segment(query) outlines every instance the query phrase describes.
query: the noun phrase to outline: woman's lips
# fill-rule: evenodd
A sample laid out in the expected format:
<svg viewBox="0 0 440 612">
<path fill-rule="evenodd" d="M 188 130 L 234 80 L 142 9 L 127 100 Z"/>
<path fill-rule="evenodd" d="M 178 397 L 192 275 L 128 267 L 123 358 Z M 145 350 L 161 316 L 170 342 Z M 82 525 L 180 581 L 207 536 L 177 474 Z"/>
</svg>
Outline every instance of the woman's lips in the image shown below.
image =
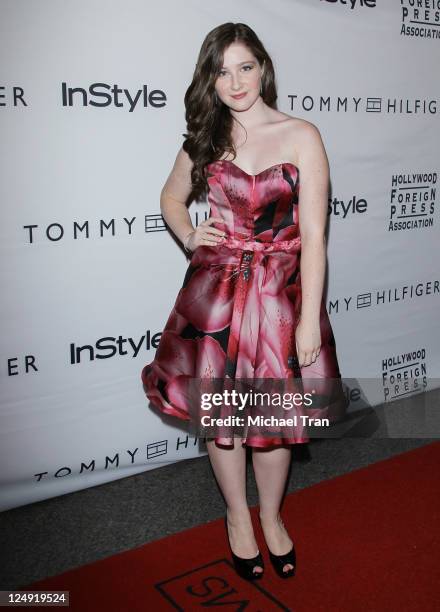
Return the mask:
<svg viewBox="0 0 440 612">
<path fill-rule="evenodd" d="M 233 97 L 235 99 L 239 99 L 243 98 L 246 94 L 248 92 L 244 92 L 244 93 L 236 95 L 232 95 L 231 97 Z"/>
</svg>

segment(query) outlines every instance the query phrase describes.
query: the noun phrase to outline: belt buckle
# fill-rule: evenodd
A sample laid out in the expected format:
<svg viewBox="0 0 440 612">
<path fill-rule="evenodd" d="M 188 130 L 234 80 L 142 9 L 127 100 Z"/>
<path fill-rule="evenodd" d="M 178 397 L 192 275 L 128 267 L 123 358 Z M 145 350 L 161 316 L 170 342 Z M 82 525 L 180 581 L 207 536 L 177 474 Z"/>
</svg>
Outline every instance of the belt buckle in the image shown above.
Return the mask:
<svg viewBox="0 0 440 612">
<path fill-rule="evenodd" d="M 243 278 L 247 281 L 249 280 L 250 274 L 250 268 L 249 270 L 250 263 L 254 255 L 252 251 L 246 250 L 244 252 L 243 250 L 242 258 L 245 263 L 246 261 L 246 264 L 243 270 Z"/>
</svg>

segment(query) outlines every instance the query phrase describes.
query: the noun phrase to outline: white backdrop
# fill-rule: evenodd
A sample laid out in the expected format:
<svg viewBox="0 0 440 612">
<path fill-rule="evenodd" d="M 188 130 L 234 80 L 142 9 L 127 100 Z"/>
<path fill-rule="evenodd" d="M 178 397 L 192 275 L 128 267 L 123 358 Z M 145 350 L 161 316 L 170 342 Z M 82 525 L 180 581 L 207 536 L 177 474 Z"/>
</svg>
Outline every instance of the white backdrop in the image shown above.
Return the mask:
<svg viewBox="0 0 440 612">
<path fill-rule="evenodd" d="M 182 282 L 189 261 L 164 228 L 158 198 L 186 132 L 183 98 L 191 79 L 200 46 L 207 32 L 225 21 L 244 21 L 256 31 L 273 59 L 277 77 L 280 110 L 313 122 L 320 129 L 330 161 L 332 183 L 326 300 L 336 340 L 342 376 L 381 379 L 395 368 L 408 369 L 416 360 L 432 379 L 440 376 L 439 289 L 439 122 L 440 2 L 430 0 L 417 13 L 412 0 L 325 0 L 222 0 L 165 0 L 157 4 L 139 0 L 78 0 L 74 2 L 1 0 L 0 8 L 2 208 L 1 236 L 2 268 L 0 459 L 2 510 L 138 473 L 206 452 L 199 442 L 187 436 L 183 422 L 159 416 L 148 407 L 140 379 L 141 368 L 154 357 L 153 336 L 161 332 Z M 193 203 L 190 210 L 195 224 L 207 215 L 207 206 Z M 68 90 L 81 87 L 69 100 Z"/>
</svg>

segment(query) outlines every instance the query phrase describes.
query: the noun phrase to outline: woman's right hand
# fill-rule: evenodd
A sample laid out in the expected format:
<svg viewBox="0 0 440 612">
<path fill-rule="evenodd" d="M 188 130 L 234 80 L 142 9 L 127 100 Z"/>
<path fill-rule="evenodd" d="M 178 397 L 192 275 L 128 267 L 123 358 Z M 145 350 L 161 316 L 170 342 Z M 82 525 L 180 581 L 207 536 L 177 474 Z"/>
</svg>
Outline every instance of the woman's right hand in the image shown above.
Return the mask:
<svg viewBox="0 0 440 612">
<path fill-rule="evenodd" d="M 221 218 L 210 217 L 201 223 L 191 232 L 186 236 L 183 242 L 185 249 L 192 252 L 199 246 L 214 246 L 223 242 L 227 233 L 214 227 L 211 227 L 212 223 L 225 223 Z"/>
</svg>

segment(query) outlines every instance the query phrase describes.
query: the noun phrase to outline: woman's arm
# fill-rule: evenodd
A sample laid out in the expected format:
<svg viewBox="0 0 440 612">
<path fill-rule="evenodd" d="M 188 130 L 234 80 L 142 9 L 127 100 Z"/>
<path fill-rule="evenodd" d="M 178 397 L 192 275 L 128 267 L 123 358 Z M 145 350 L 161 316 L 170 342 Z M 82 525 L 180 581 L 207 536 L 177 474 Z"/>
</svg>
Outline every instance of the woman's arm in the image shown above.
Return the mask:
<svg viewBox="0 0 440 612">
<path fill-rule="evenodd" d="M 308 122 L 304 122 L 298 142 L 300 176 L 299 199 L 299 220 L 301 239 L 301 261 L 300 266 L 302 291 L 301 324 L 297 337 L 300 365 L 310 365 L 316 358 L 319 353 L 321 343 L 320 328 L 320 313 L 326 266 L 326 244 L 325 233 L 327 220 L 329 177 L 329 163 L 318 127 Z"/>
<path fill-rule="evenodd" d="M 167 224 L 180 241 L 183 243 L 187 235 L 194 230 L 194 229 L 186 203 L 192 189 L 191 180 L 191 172 L 193 163 L 186 152 L 180 147 L 172 169 L 162 189 L 160 196 L 160 206 L 162 214 Z"/>
<path fill-rule="evenodd" d="M 225 236 L 225 232 L 210 226 L 215 223 L 223 223 L 222 219 L 211 217 L 199 224 L 197 228 L 193 227 L 189 212 L 186 203 L 192 190 L 191 173 L 193 163 L 186 152 L 180 148 L 171 172 L 161 192 L 160 201 L 161 212 L 167 224 L 182 243 L 187 251 L 194 251 L 198 246 L 203 245 L 213 246 L 219 244 Z"/>
</svg>

